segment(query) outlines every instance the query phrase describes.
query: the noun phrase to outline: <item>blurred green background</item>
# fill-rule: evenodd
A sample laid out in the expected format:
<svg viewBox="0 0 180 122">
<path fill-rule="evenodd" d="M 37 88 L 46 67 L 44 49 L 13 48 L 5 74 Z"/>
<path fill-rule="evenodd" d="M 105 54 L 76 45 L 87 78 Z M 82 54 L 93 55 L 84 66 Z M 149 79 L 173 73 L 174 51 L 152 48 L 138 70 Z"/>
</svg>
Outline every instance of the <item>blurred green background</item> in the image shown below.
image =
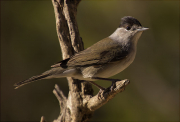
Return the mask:
<svg viewBox="0 0 180 122">
<path fill-rule="evenodd" d="M 123 16 L 132 16 L 138 19 L 144 27 L 149 27 L 150 29 L 144 32 L 139 40 L 137 53 L 135 61 L 125 70 L 112 78 L 126 79 L 130 79 L 131 83 L 127 87 L 125 91 L 119 94 L 105 105 L 96 111 L 91 121 L 152 121 L 156 122 L 163 121 L 179 121 L 179 32 L 179 1 L 121 1 L 113 0 L 99 1 L 82 0 L 78 7 L 77 20 L 81 37 L 83 39 L 85 48 L 108 36 L 116 30 Z M 68 95 L 68 85 L 66 79 L 57 79 L 43 80 L 32 83 L 15 90 L 13 84 L 20 81 L 41 73 L 49 69 L 52 64 L 62 59 L 61 52 L 56 32 L 54 12 L 51 0 L 41 1 L 27 1 L 1 1 L 1 121 L 39 121 L 41 116 L 45 116 L 46 120 L 51 121 L 57 118 L 60 111 L 58 102 L 52 91 L 57 83 L 65 94 Z M 104 81 L 97 81 L 97 83 L 103 86 L 108 87 L 111 83 Z M 95 93 L 99 92 L 97 88 L 93 86 Z"/>
</svg>

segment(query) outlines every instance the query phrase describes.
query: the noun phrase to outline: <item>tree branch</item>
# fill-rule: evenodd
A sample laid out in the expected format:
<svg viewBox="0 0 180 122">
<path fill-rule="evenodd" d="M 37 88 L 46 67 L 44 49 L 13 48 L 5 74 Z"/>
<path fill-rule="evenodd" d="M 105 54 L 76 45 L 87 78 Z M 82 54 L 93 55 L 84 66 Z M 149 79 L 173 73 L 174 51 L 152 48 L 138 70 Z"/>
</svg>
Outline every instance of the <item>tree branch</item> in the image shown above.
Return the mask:
<svg viewBox="0 0 180 122">
<path fill-rule="evenodd" d="M 94 111 L 99 108 L 105 104 L 110 100 L 115 97 L 115 95 L 125 90 L 125 87 L 131 82 L 127 79 L 119 81 L 116 82 L 116 87 L 112 90 L 110 90 L 110 87 L 106 90 L 102 92 L 100 97 L 102 98 L 99 98 L 99 94 L 98 94 L 95 96 L 89 99 L 87 104 L 87 108 L 91 110 L 92 111 Z"/>
<path fill-rule="evenodd" d="M 63 60 L 64 59 L 68 58 L 77 52 L 83 50 L 83 44 L 79 34 L 78 28 L 76 20 L 77 8 L 77 6 L 80 1 L 81 0 L 52 0 L 53 5 L 55 14 L 56 22 L 56 27 L 57 33 L 61 48 L 63 56 Z M 85 84 L 78 80 L 72 79 L 73 78 L 68 78 L 69 90 L 68 98 L 66 104 L 66 106 L 63 110 L 61 107 L 61 113 L 57 120 L 54 121 L 82 121 L 82 119 L 86 120 L 88 118 L 86 117 L 82 117 L 86 114 L 92 114 L 90 113 L 83 113 L 83 109 L 82 105 L 83 105 L 82 98 L 83 94 L 82 91 L 86 91 L 81 89 L 82 88 L 86 88 L 81 86 L 85 86 Z M 93 86 L 89 85 L 89 90 L 92 91 L 92 87 Z M 92 92 L 88 92 L 86 93 L 90 93 Z"/>
<path fill-rule="evenodd" d="M 53 91 L 53 92 L 57 98 L 59 102 L 59 103 L 62 111 L 66 105 L 67 98 L 66 97 L 60 89 L 56 83 L 55 88 Z"/>
<path fill-rule="evenodd" d="M 91 85 L 87 82 L 83 82 L 72 78 L 68 78 L 69 90 L 68 99 L 59 88 L 58 85 L 55 85 L 55 89 L 53 91 L 59 102 L 61 111 L 59 117 L 53 122 L 85 122 L 89 120 L 91 118 L 94 111 L 99 108 L 105 104 L 117 94 L 123 91 L 124 91 L 125 87 L 129 84 L 129 80 L 127 80 L 117 81 L 114 89 L 110 91 L 110 86 L 107 90 L 101 91 L 100 97 L 99 94 L 93 97 L 93 90 Z M 79 32 L 76 20 L 77 11 L 77 7 L 79 3 L 81 0 L 52 0 L 52 3 L 54 8 L 56 23 L 56 28 L 59 41 L 61 48 L 63 59 L 66 59 L 70 57 L 76 53 L 84 49 L 82 40 L 79 34 Z M 41 117 L 41 122 L 45 121 L 44 117 Z"/>
<path fill-rule="evenodd" d="M 69 1 L 65 1 L 69 3 L 64 4 L 64 9 L 65 17 L 67 21 L 69 29 L 70 36 L 71 38 L 71 42 L 75 52 L 78 52 L 83 50 L 84 49 L 82 41 L 80 37 L 80 36 L 78 28 L 76 19 L 77 11 L 77 6 L 75 6 L 75 4 L 78 5 L 78 4 L 72 2 L 71 4 Z M 78 1 L 77 1 L 76 0 L 73 2 L 78 2 L 79 4 L 80 0 Z"/>
<path fill-rule="evenodd" d="M 40 122 L 46 122 L 44 116 L 42 116 Z"/>
<path fill-rule="evenodd" d="M 63 56 L 63 59 L 67 59 L 68 58 L 72 55 L 74 54 L 73 49 L 71 43 L 68 27 L 65 17 L 63 14 L 63 9 L 64 5 L 63 0 L 52 0 L 53 6 L 54 6 L 54 10 L 56 22 L 56 28 L 59 41 L 61 47 L 61 51 Z"/>
</svg>

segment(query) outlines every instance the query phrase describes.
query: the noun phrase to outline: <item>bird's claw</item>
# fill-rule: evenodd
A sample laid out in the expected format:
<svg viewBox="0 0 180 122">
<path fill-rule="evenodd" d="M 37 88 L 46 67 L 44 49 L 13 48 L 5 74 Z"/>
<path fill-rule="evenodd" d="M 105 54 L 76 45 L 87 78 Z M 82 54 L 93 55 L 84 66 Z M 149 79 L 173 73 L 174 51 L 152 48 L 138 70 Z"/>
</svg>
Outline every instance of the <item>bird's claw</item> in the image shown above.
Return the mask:
<svg viewBox="0 0 180 122">
<path fill-rule="evenodd" d="M 118 80 L 114 80 L 113 82 L 112 80 L 112 83 L 110 87 L 110 90 L 111 92 L 115 90 L 113 89 L 116 88 L 116 81 Z"/>
<path fill-rule="evenodd" d="M 111 86 L 107 88 L 101 89 L 100 90 L 98 93 L 98 99 L 100 99 L 103 93 L 104 93 L 108 91 L 109 91 L 113 92 L 116 87 L 116 81 L 119 81 L 119 79 L 115 79 L 117 80 L 113 80 Z"/>
</svg>

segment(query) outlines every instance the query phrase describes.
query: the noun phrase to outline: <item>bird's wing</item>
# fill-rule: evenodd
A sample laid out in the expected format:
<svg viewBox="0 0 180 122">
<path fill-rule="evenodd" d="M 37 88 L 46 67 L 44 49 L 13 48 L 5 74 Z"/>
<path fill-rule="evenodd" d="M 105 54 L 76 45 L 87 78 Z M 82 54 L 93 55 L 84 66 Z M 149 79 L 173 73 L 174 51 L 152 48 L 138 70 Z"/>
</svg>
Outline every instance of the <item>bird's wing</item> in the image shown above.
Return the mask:
<svg viewBox="0 0 180 122">
<path fill-rule="evenodd" d="M 110 39 L 111 38 L 106 38 L 96 43 L 90 47 L 80 52 L 75 54 L 75 55 L 70 58 L 64 60 L 52 66 L 52 67 L 56 67 L 60 66 L 65 68 L 68 67 L 77 67 L 92 66 L 96 66 L 101 65 L 112 62 L 117 61 L 122 59 L 128 55 L 128 51 L 126 51 L 122 50 L 122 47 L 115 42 Z"/>
</svg>

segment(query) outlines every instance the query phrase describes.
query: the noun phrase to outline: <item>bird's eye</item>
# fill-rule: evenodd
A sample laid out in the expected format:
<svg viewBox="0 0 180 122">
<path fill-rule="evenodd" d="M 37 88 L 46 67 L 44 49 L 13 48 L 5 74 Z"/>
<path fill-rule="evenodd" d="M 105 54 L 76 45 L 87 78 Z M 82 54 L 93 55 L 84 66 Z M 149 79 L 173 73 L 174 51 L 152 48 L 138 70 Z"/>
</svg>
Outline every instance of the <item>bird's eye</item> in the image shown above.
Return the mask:
<svg viewBox="0 0 180 122">
<path fill-rule="evenodd" d="M 127 26 L 126 29 L 129 30 L 132 28 L 129 26 Z"/>
</svg>

